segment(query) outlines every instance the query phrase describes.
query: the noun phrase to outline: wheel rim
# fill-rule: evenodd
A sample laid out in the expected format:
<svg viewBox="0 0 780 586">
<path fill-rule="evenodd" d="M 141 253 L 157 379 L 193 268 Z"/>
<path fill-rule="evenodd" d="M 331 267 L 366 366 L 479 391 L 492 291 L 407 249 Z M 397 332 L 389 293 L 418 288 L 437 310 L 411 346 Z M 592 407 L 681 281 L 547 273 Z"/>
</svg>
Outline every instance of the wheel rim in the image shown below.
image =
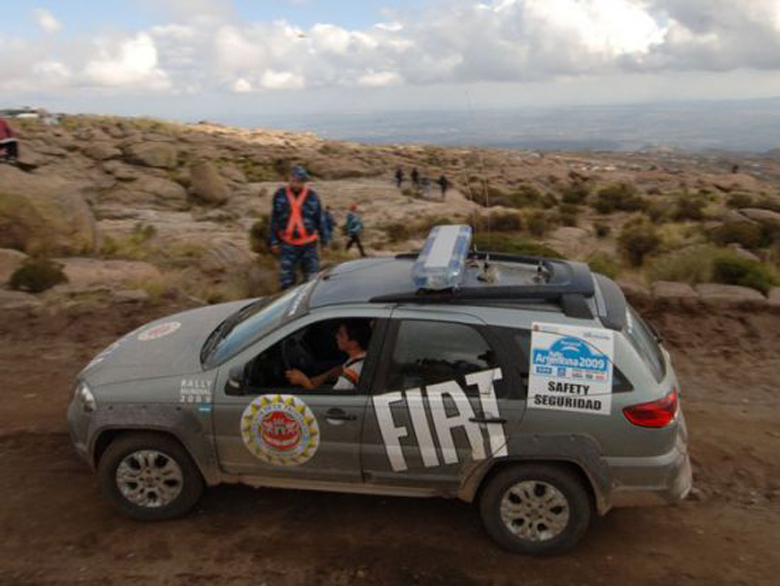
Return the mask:
<svg viewBox="0 0 780 586">
<path fill-rule="evenodd" d="M 528 541 L 539 542 L 552 540 L 560 535 L 569 523 L 570 509 L 568 501 L 560 490 L 547 482 L 536 480 L 526 480 L 513 485 L 505 492 L 500 504 L 500 513 L 502 521 L 507 530 L 515 536 Z"/>
<path fill-rule="evenodd" d="M 183 487 L 183 476 L 181 468 L 177 462 L 165 453 L 154 450 L 139 450 L 128 455 L 121 461 L 116 471 L 116 480 L 117 486 L 124 497 L 132 503 L 145 508 L 159 508 L 170 504 L 179 496 Z"/>
</svg>

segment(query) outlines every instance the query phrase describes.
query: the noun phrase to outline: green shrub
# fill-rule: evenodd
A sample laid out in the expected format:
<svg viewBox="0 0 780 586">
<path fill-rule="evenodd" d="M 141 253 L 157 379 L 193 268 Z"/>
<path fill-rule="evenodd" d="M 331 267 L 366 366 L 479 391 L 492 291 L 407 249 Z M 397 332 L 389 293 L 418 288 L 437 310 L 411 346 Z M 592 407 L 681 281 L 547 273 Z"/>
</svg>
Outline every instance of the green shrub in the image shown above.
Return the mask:
<svg viewBox="0 0 780 586">
<path fill-rule="evenodd" d="M 488 230 L 502 232 L 516 232 L 522 230 L 523 225 L 522 218 L 519 212 L 495 212 L 488 215 L 473 214 L 468 220 L 474 230 Z"/>
<path fill-rule="evenodd" d="M 722 250 L 710 244 L 704 244 L 691 247 L 654 258 L 647 266 L 646 271 L 650 281 L 663 281 L 684 282 L 692 284 L 711 282 L 713 258 Z"/>
<path fill-rule="evenodd" d="M 621 183 L 605 187 L 598 191 L 595 200 L 592 205 L 597 212 L 605 214 L 611 213 L 615 211 L 639 211 L 645 209 L 647 202 L 638 192 L 635 186 L 625 183 Z"/>
<path fill-rule="evenodd" d="M 260 219 L 253 223 L 249 230 L 249 237 L 250 247 L 253 252 L 260 254 L 266 254 L 270 252 L 270 248 L 269 244 L 270 240 L 270 217 L 267 215 L 262 215 Z"/>
<path fill-rule="evenodd" d="M 753 198 L 751 195 L 743 193 L 730 194 L 726 201 L 726 205 L 731 208 L 746 208 L 753 207 Z"/>
<path fill-rule="evenodd" d="M 604 252 L 594 252 L 585 260 L 590 266 L 591 270 L 602 274 L 608 277 L 613 278 L 617 277 L 622 270 L 622 266 L 619 260 L 612 255 Z"/>
<path fill-rule="evenodd" d="M 387 235 L 390 242 L 393 243 L 400 243 L 409 240 L 413 235 L 412 231 L 408 223 L 402 222 L 393 222 L 384 225 L 383 229 Z"/>
<path fill-rule="evenodd" d="M 699 221 L 704 219 L 704 209 L 707 203 L 706 199 L 700 196 L 692 196 L 684 193 L 677 201 L 672 215 L 674 220 L 679 221 Z"/>
<path fill-rule="evenodd" d="M 562 202 L 566 204 L 582 204 L 587 199 L 590 194 L 589 188 L 584 183 L 574 183 L 564 190 L 561 195 Z"/>
<path fill-rule="evenodd" d="M 511 254 L 531 256 L 538 256 L 554 258 L 563 258 L 563 255 L 551 247 L 535 242 L 528 241 L 524 239 L 510 236 L 503 234 L 488 234 L 483 232 L 474 235 L 472 243 L 477 249 L 492 252 L 501 252 Z"/>
<path fill-rule="evenodd" d="M 667 203 L 660 201 L 654 201 L 646 206 L 645 212 L 652 222 L 657 223 L 663 222 L 669 219 L 670 215 L 670 210 Z"/>
<path fill-rule="evenodd" d="M 713 281 L 720 283 L 748 287 L 758 290 L 766 295 L 773 286 L 778 284 L 777 273 L 766 265 L 745 258 L 730 250 L 723 250 L 713 261 Z"/>
<path fill-rule="evenodd" d="M 622 230 L 618 239 L 618 245 L 620 249 L 627 258 L 630 264 L 634 266 L 641 266 L 645 257 L 658 249 L 661 243 L 661 240 L 655 228 L 650 222 L 643 221 L 627 224 Z"/>
<path fill-rule="evenodd" d="M 769 239 L 760 225 L 746 221 L 737 221 L 723 224 L 713 229 L 709 233 L 710 239 L 717 244 L 724 245 L 731 243 L 736 243 L 745 248 L 753 249 L 769 244 Z"/>
<path fill-rule="evenodd" d="M 595 233 L 597 238 L 601 239 L 605 238 L 609 236 L 611 232 L 611 226 L 605 223 L 601 222 L 595 222 L 594 227 Z"/>
<path fill-rule="evenodd" d="M 538 237 L 543 237 L 546 233 L 548 229 L 548 220 L 546 214 L 541 211 L 533 211 L 526 216 L 526 226 L 531 235 Z"/>
<path fill-rule="evenodd" d="M 22 264 L 10 277 L 8 284 L 11 289 L 26 291 L 33 293 L 38 293 L 46 290 L 54 286 L 69 281 L 63 270 L 62 265 L 45 258 L 28 258 Z"/>
<path fill-rule="evenodd" d="M 558 220 L 562 226 L 576 226 L 578 221 L 578 216 L 580 211 L 579 206 L 572 204 L 564 204 L 559 205 Z"/>
</svg>

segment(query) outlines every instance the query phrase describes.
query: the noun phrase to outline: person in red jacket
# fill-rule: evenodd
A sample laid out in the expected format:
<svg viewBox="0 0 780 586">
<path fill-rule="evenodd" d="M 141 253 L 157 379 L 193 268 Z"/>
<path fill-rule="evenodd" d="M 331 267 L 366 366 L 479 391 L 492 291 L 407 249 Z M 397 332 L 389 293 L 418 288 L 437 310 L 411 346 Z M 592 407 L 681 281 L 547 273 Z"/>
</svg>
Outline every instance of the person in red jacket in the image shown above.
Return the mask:
<svg viewBox="0 0 780 586">
<path fill-rule="evenodd" d="M 0 116 L 0 149 L 4 150 L 6 160 L 15 162 L 18 158 L 18 141 L 16 133 L 7 122 L 7 121 Z"/>
</svg>

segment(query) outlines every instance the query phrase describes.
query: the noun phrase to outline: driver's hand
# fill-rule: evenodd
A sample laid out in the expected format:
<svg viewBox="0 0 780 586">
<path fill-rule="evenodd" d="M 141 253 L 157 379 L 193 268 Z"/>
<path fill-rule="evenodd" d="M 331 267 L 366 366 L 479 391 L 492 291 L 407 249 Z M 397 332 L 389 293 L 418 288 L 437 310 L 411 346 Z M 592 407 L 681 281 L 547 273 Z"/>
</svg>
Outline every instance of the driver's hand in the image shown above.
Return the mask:
<svg viewBox="0 0 780 586">
<path fill-rule="evenodd" d="M 294 385 L 298 386 L 309 387 L 311 384 L 307 375 L 306 375 L 301 371 L 297 369 L 290 369 L 285 372 L 286 377 L 289 382 Z"/>
</svg>

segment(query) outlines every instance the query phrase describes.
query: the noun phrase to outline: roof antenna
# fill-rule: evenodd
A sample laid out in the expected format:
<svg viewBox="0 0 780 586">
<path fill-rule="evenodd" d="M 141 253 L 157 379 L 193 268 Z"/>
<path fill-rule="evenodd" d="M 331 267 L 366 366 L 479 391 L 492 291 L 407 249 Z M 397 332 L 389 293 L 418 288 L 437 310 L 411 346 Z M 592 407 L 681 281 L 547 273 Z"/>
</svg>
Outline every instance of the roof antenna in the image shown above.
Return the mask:
<svg viewBox="0 0 780 586">
<path fill-rule="evenodd" d="M 537 263 L 536 273 L 533 279 L 534 283 L 547 283 L 549 279 L 550 275 L 549 271 L 541 260 Z"/>
</svg>

